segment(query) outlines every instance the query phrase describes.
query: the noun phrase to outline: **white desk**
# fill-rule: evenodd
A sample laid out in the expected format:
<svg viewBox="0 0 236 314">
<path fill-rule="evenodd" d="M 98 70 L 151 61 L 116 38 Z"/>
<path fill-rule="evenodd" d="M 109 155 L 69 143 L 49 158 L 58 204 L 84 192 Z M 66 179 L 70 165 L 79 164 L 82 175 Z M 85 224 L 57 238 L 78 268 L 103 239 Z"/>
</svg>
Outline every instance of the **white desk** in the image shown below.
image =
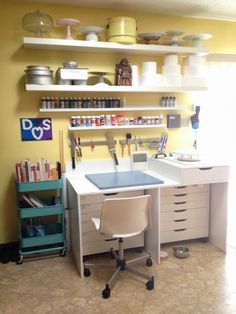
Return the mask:
<svg viewBox="0 0 236 314">
<path fill-rule="evenodd" d="M 165 164 L 150 161 L 150 170 L 144 172 L 164 181 L 164 184 L 150 185 L 120 188 L 116 189 L 100 190 L 85 177 L 85 174 L 92 173 L 130 170 L 130 163 L 129 159 L 121 159 L 119 167 L 114 168 L 113 160 L 93 160 L 83 161 L 77 165 L 76 170 L 71 170 L 70 166 L 67 167 L 67 180 L 68 204 L 70 209 L 71 233 L 71 246 L 79 274 L 83 278 L 83 244 L 81 220 L 81 202 L 80 200 L 82 196 L 117 193 L 121 192 L 130 191 L 144 190 L 144 193 L 152 195 L 152 227 L 145 234 L 145 249 L 150 252 L 154 260 L 160 264 L 160 188 L 171 187 L 186 184 L 177 173 L 174 177 L 171 173 L 173 169 L 166 170 Z M 224 179 L 216 183 L 214 180 L 205 180 L 205 183 L 212 183 L 210 204 L 211 202 L 210 233 L 210 241 L 216 246 L 225 252 L 226 244 L 226 231 L 227 209 L 227 193 L 228 189 L 227 182 L 227 169 L 224 169 L 226 174 Z M 194 176 L 191 184 L 197 184 L 197 183 Z"/>
</svg>

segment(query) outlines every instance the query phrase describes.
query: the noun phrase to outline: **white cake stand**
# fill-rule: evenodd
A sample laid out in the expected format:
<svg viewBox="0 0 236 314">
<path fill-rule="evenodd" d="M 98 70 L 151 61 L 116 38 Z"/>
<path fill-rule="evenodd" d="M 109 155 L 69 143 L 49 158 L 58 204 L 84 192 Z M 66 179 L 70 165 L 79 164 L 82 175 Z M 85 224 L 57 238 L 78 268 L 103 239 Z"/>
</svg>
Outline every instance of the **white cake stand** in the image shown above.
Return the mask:
<svg viewBox="0 0 236 314">
<path fill-rule="evenodd" d="M 74 26 L 78 26 L 80 25 L 80 21 L 76 19 L 67 18 L 63 18 L 58 20 L 57 19 L 57 24 L 59 25 L 66 26 L 67 28 L 67 33 L 65 39 L 73 40 L 71 39 L 73 39 L 71 35 L 71 27 Z"/>
<path fill-rule="evenodd" d="M 207 40 L 212 38 L 212 35 L 210 34 L 191 34 L 193 35 L 188 35 L 183 37 L 183 40 L 192 42 L 192 46 L 195 47 L 201 47 L 201 41 L 203 40 Z"/>
<path fill-rule="evenodd" d="M 184 31 L 180 30 L 168 30 L 170 31 L 166 31 L 166 34 L 170 42 L 171 41 L 176 41 L 178 40 L 178 36 L 180 36 L 184 34 Z"/>
<path fill-rule="evenodd" d="M 109 84 L 105 83 L 104 80 L 104 76 L 107 75 L 113 75 L 113 73 L 107 72 L 97 71 L 88 72 L 90 73 L 90 74 L 98 76 L 99 80 L 99 82 L 94 85 L 97 86 L 109 86 Z"/>
<path fill-rule="evenodd" d="M 83 26 L 85 27 L 80 27 L 80 30 L 79 28 L 80 33 L 85 34 L 85 40 L 88 41 L 98 41 L 98 37 L 97 34 L 105 30 L 104 29 L 104 28 L 97 26 Z"/>
</svg>

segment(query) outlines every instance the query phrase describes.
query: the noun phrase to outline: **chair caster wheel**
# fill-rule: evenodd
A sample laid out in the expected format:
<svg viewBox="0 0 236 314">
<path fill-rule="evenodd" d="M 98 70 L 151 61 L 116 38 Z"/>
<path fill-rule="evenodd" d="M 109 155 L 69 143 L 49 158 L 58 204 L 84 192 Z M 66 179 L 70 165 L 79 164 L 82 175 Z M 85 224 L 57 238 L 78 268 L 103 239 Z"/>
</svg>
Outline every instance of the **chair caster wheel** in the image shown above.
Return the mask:
<svg viewBox="0 0 236 314">
<path fill-rule="evenodd" d="M 146 266 L 150 267 L 151 265 L 152 267 L 152 259 L 150 258 L 149 257 L 146 261 Z"/>
<path fill-rule="evenodd" d="M 110 289 L 108 285 L 106 285 L 106 288 L 102 291 L 102 295 L 104 299 L 106 299 L 110 297 Z"/>
<path fill-rule="evenodd" d="M 147 282 L 146 284 L 147 290 L 153 290 L 154 286 L 154 279 L 152 276 L 152 279 L 148 281 Z"/>
<path fill-rule="evenodd" d="M 84 268 L 84 275 L 85 277 L 89 277 L 91 274 L 91 272 L 89 268 Z"/>
</svg>

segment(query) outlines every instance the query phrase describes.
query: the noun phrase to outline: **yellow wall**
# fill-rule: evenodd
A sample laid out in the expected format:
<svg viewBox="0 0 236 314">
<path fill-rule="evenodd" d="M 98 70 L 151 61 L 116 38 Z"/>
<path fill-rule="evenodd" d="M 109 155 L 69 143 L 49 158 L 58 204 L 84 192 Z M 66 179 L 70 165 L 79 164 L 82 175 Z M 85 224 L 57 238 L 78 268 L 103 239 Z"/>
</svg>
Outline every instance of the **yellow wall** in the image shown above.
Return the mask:
<svg viewBox="0 0 236 314">
<path fill-rule="evenodd" d="M 87 66 L 90 70 L 103 70 L 114 71 L 115 64 L 120 61 L 122 55 L 91 55 L 79 53 L 27 50 L 22 47 L 22 37 L 29 35 L 22 30 L 21 23 L 24 14 L 38 9 L 51 15 L 55 20 L 64 17 L 78 18 L 82 25 L 95 25 L 106 26 L 106 17 L 119 16 L 132 16 L 137 20 L 139 32 L 162 31 L 173 29 L 181 29 L 187 33 L 209 33 L 213 35 L 213 39 L 203 43 L 205 47 L 216 53 L 235 53 L 236 49 L 235 37 L 236 29 L 236 23 L 219 21 L 163 16 L 156 14 L 147 14 L 99 9 L 90 9 L 77 7 L 22 3 L 4 1 L 0 6 L 0 69 L 1 77 L 0 110 L 0 124 L 1 128 L 0 137 L 1 150 L 0 161 L 1 186 L 0 191 L 0 244 L 17 240 L 17 216 L 15 200 L 14 173 L 16 161 L 23 160 L 27 157 L 34 161 L 41 157 L 46 157 L 52 162 L 59 160 L 59 149 L 58 136 L 59 130 L 63 130 L 64 134 L 66 160 L 70 160 L 68 144 L 68 134 L 67 127 L 70 114 L 63 113 L 47 114 L 40 114 L 38 110 L 42 93 L 35 93 L 25 92 L 24 85 L 24 71 L 27 65 L 48 65 L 55 71 L 65 60 L 77 60 L 80 66 Z M 51 117 L 53 121 L 53 140 L 38 142 L 22 142 L 20 138 L 20 128 L 19 121 L 20 117 Z M 177 147 L 189 145 L 192 143 L 192 132 L 190 128 L 183 128 L 177 131 L 169 132 L 169 140 L 167 150 L 169 152 Z M 128 104 L 133 105 L 137 104 L 150 106 L 159 104 L 160 95 L 152 94 L 140 94 L 136 95 L 124 94 L 127 99 Z M 105 158 L 110 158 L 106 147 L 96 147 L 94 153 L 88 148 L 83 150 L 84 159 Z M 80 133 L 81 140 L 104 139 L 105 132 L 101 130 L 95 133 L 89 132 Z M 128 56 L 129 62 L 140 65 L 142 61 L 149 60 L 159 61 L 158 58 Z M 132 132 L 133 135 L 142 136 L 152 136 L 159 137 L 162 130 L 145 131 Z M 190 107 L 192 98 L 182 95 L 177 95 L 178 102 Z M 50 37 L 63 38 L 65 33 L 64 29 L 57 27 Z M 59 96 L 80 96 L 77 94 L 49 93 L 43 95 Z M 123 138 L 126 132 L 122 130 L 115 133 L 115 139 Z M 190 112 L 184 113 L 189 118 Z M 121 152 L 117 146 L 119 157 Z M 74 37 L 79 38 L 75 31 Z M 96 96 L 94 95 L 82 94 L 86 96 Z"/>
</svg>

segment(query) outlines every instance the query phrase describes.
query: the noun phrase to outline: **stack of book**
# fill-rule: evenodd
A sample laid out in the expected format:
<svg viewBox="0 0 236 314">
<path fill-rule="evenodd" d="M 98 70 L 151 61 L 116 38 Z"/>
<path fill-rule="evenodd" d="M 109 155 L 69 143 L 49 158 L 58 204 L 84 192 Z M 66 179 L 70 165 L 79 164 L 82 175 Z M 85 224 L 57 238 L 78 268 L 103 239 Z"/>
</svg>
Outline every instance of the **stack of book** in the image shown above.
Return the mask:
<svg viewBox="0 0 236 314">
<path fill-rule="evenodd" d="M 15 168 L 16 166 L 16 174 L 17 182 L 33 182 L 51 180 L 56 180 L 60 177 L 59 170 L 60 163 L 57 163 L 57 167 L 51 164 L 48 160 L 44 158 L 40 158 L 38 162 L 34 163 L 32 163 L 30 159 L 26 159 L 23 163 L 22 161 L 16 163 Z"/>
<path fill-rule="evenodd" d="M 29 207 L 43 207 L 48 205 L 42 201 L 36 196 L 30 193 L 28 194 L 23 193 L 22 195 L 22 199 L 26 202 Z"/>
</svg>

